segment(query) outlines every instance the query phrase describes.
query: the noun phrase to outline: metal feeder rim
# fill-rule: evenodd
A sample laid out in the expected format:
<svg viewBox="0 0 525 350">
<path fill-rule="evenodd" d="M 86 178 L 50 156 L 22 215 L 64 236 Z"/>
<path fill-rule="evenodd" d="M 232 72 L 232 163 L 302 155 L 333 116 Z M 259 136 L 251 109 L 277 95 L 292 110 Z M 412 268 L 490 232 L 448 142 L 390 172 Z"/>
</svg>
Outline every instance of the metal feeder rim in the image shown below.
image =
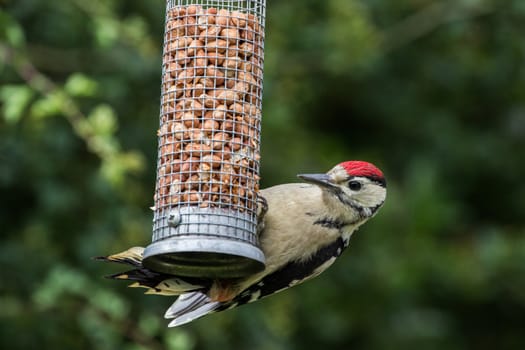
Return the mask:
<svg viewBox="0 0 525 350">
<path fill-rule="evenodd" d="M 228 240 L 217 237 L 205 237 L 199 235 L 186 236 L 166 239 L 152 243 L 144 251 L 143 265 L 147 268 L 157 272 L 183 276 L 209 278 L 239 278 L 262 271 L 265 267 L 265 258 L 263 252 L 257 247 L 245 242 Z"/>
</svg>

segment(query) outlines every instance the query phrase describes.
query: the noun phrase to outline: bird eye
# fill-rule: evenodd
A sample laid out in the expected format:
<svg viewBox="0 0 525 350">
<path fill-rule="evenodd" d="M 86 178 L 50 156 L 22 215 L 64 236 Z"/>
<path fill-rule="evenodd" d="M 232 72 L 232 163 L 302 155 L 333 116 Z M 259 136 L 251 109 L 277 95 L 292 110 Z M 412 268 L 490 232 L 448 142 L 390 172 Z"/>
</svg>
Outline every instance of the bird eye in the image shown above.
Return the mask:
<svg viewBox="0 0 525 350">
<path fill-rule="evenodd" d="M 362 188 L 362 184 L 358 181 L 352 180 L 353 181 L 349 181 L 348 186 L 352 191 L 358 191 Z"/>
</svg>

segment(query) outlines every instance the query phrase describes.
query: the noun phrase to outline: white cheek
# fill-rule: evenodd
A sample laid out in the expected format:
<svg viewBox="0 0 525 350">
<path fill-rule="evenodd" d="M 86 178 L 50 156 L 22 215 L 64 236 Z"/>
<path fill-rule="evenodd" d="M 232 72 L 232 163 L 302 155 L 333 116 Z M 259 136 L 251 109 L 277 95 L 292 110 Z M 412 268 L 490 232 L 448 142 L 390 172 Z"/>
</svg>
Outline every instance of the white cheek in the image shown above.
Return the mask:
<svg viewBox="0 0 525 350">
<path fill-rule="evenodd" d="M 385 200 L 386 194 L 386 189 L 380 186 L 376 185 L 369 185 L 366 189 L 366 193 L 362 193 L 360 194 L 354 193 L 353 197 L 360 202 L 363 206 L 368 208 L 374 207 L 380 204 Z"/>
</svg>

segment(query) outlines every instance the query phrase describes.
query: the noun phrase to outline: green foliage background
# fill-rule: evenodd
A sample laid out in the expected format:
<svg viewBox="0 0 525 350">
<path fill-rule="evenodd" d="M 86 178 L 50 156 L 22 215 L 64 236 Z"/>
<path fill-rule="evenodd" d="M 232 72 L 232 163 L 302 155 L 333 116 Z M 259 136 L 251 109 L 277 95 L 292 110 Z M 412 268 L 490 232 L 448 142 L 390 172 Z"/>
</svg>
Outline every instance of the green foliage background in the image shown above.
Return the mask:
<svg viewBox="0 0 525 350">
<path fill-rule="evenodd" d="M 389 181 L 389 199 L 380 214 L 353 237 L 350 249 L 329 271 L 314 281 L 249 306 L 207 317 L 180 329 L 167 330 L 162 316 L 172 299 L 148 296 L 100 277 L 118 270 L 89 259 L 94 256 L 119 251 L 131 246 L 148 244 L 151 237 L 151 211 L 155 174 L 164 0 L 0 0 L 0 349 L 254 349 L 525 349 L 525 88 L 525 2 L 521 0 L 268 0 L 262 156 L 263 187 L 294 180 L 298 172 L 324 171 L 344 159 L 366 159 L 382 167 Z"/>
</svg>

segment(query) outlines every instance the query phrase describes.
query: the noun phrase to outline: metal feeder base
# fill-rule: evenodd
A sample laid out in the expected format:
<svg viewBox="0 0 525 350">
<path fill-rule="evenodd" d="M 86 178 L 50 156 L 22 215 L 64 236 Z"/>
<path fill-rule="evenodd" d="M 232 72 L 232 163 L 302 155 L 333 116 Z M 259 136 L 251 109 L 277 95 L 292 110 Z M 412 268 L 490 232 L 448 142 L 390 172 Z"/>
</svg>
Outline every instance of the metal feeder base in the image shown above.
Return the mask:
<svg viewBox="0 0 525 350">
<path fill-rule="evenodd" d="M 176 275 L 193 277 L 214 278 L 237 278 L 246 276 L 264 270 L 265 256 L 257 245 L 256 228 L 256 224 L 251 216 L 245 213 L 232 213 L 225 209 L 213 208 L 183 207 L 161 212 L 155 212 L 153 241 L 144 251 L 143 266 L 154 271 Z"/>
<path fill-rule="evenodd" d="M 196 235 L 168 239 L 150 244 L 145 250 L 143 264 L 146 268 L 156 271 L 175 275 L 208 278 L 238 278 L 262 271 L 264 267 L 264 256 L 261 250 L 248 243 L 227 241 L 217 238 L 203 237 Z"/>
</svg>

